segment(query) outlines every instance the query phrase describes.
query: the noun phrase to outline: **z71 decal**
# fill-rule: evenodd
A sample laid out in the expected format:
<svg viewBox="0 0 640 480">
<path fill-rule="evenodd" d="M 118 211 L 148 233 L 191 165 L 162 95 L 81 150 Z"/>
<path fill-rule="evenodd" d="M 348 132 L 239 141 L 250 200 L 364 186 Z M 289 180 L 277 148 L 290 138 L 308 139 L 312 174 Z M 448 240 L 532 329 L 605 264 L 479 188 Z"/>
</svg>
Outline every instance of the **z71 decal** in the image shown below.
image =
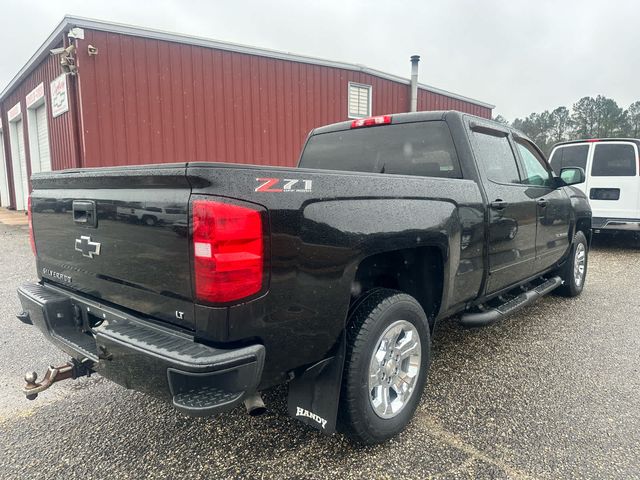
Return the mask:
<svg viewBox="0 0 640 480">
<path fill-rule="evenodd" d="M 256 181 L 260 182 L 259 186 L 255 188 L 255 192 L 268 192 L 272 193 L 287 192 L 312 192 L 312 180 L 296 179 L 263 178 L 256 178 Z"/>
</svg>

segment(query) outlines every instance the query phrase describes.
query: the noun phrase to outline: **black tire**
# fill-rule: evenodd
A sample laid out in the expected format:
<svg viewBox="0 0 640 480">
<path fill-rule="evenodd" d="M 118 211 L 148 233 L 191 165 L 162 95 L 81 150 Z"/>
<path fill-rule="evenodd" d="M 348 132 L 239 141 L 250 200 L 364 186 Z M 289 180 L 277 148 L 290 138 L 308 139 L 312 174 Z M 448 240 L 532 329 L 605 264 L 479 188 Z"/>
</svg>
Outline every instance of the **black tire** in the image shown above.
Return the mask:
<svg viewBox="0 0 640 480">
<path fill-rule="evenodd" d="M 143 216 L 142 220 L 145 225 L 150 226 L 155 226 L 157 222 L 157 221 L 156 217 L 148 215 L 147 216 Z"/>
<path fill-rule="evenodd" d="M 355 303 L 351 310 L 347 327 L 347 349 L 338 416 L 341 429 L 353 440 L 362 444 L 374 444 L 383 442 L 401 432 L 411 420 L 418 405 L 426 382 L 430 361 L 430 331 L 427 317 L 419 303 L 412 296 L 393 290 L 380 288 L 369 291 Z M 370 399 L 369 380 L 369 369 L 373 353 L 377 350 L 383 333 L 398 320 L 403 320 L 414 326 L 420 340 L 421 354 L 414 387 L 403 406 L 392 418 L 381 418 L 375 411 Z"/>
<path fill-rule="evenodd" d="M 577 231 L 574 236 L 569 257 L 559 272 L 564 284 L 555 290 L 559 295 L 567 297 L 575 297 L 581 294 L 585 284 L 588 264 L 588 253 L 589 247 L 586 237 L 582 231 Z M 584 269 L 579 283 L 574 273 L 578 262 L 576 253 L 582 248 L 584 252 Z"/>
</svg>

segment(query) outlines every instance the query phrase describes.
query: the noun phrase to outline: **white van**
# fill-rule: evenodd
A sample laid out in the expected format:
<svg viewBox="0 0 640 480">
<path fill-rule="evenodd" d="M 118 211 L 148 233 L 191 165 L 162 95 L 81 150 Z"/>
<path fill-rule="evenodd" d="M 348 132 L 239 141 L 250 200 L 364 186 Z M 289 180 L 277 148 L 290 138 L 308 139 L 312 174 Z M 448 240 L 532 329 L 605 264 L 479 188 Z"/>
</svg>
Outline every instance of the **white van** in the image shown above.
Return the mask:
<svg viewBox="0 0 640 480">
<path fill-rule="evenodd" d="M 593 230 L 628 230 L 640 232 L 640 176 L 639 172 L 640 162 L 640 139 L 591 139 L 565 142 L 555 145 L 550 156 L 550 164 L 558 175 L 561 169 L 567 167 L 582 167 L 585 171 L 585 182 L 574 186 L 579 188 L 588 196 L 593 212 L 592 226 Z"/>
</svg>

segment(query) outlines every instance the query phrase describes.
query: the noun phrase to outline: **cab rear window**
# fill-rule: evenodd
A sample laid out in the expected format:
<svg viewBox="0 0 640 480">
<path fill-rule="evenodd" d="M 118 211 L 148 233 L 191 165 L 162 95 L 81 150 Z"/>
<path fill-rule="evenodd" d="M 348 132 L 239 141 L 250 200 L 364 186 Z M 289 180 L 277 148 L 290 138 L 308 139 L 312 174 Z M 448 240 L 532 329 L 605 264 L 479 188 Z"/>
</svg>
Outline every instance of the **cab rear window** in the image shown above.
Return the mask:
<svg viewBox="0 0 640 480">
<path fill-rule="evenodd" d="M 589 145 L 569 145 L 571 146 L 558 147 L 553 153 L 550 160 L 550 163 L 555 173 L 559 175 L 562 168 L 573 167 L 580 167 L 586 171 L 587 158 L 589 149 Z"/>
<path fill-rule="evenodd" d="M 421 176 L 453 178 L 461 178 L 461 169 L 448 126 L 443 120 L 411 123 L 362 128 L 314 135 L 309 140 L 302 155 L 299 166 L 305 168 L 374 173 L 382 173 Z"/>
<path fill-rule="evenodd" d="M 634 147 L 630 144 L 614 144 L 600 143 L 595 146 L 591 174 L 593 176 L 636 176 L 636 165 L 637 161 Z"/>
</svg>

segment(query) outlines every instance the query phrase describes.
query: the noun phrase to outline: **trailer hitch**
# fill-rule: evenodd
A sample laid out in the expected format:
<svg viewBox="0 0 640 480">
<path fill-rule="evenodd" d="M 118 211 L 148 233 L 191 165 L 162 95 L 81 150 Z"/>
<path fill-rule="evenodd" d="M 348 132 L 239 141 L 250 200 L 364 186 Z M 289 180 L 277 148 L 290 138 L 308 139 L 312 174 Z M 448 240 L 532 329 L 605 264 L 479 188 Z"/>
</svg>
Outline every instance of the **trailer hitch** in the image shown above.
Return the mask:
<svg viewBox="0 0 640 480">
<path fill-rule="evenodd" d="M 88 358 L 81 361 L 73 359 L 69 362 L 59 367 L 49 366 L 42 382 L 37 383 L 38 376 L 36 372 L 26 372 L 25 377 L 26 384 L 22 390 L 28 400 L 33 400 L 37 398 L 38 394 L 49 388 L 55 383 L 67 379 L 76 379 L 85 376 L 90 376 L 92 372 L 92 363 Z"/>
</svg>

